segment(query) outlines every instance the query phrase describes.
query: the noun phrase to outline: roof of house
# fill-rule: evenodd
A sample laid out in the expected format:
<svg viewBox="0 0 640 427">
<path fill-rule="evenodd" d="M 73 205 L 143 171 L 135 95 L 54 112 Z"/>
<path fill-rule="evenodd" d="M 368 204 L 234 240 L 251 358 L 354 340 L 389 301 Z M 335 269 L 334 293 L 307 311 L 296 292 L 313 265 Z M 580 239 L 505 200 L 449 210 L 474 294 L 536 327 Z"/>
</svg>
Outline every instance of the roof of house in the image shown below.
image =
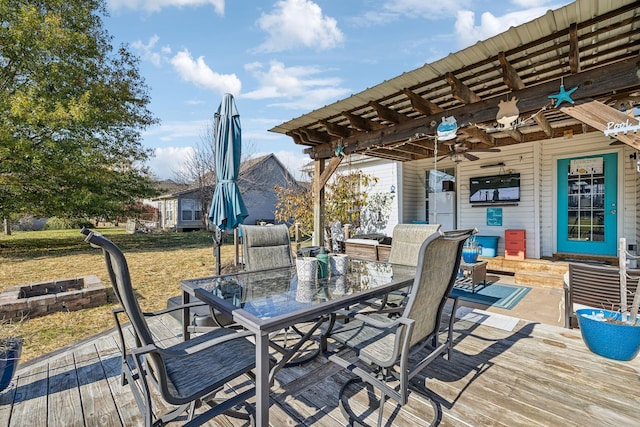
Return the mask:
<svg viewBox="0 0 640 427">
<path fill-rule="evenodd" d="M 248 159 L 242 162 L 240 166 L 238 181 L 250 174 L 254 171 L 259 169 L 261 165 L 270 160 L 276 162 L 282 169 L 285 174 L 290 178 L 291 182 L 296 182 L 295 179 L 288 170 L 278 159 L 273 153 L 262 156 Z M 190 193 L 200 191 L 201 187 L 197 185 L 178 184 L 173 181 L 169 180 L 167 181 L 161 181 L 162 185 L 168 185 L 168 189 L 170 187 L 167 183 L 173 184 L 174 190 L 161 195 L 151 200 L 172 199 Z M 212 192 L 214 185 L 209 186 L 205 186 L 205 188 L 209 188 Z"/>
<path fill-rule="evenodd" d="M 351 96 L 276 126 L 271 131 L 290 135 L 314 159 L 335 157 L 336 146 L 341 145 L 344 154 L 360 153 L 382 158 L 404 161 L 433 157 L 435 148 L 433 140 L 438 126 L 445 117 L 454 116 L 461 131 L 456 140 L 481 149 L 562 136 L 565 132 L 580 133 L 593 131 L 593 128 L 555 108 L 549 95 L 559 93 L 561 85 L 579 88 L 572 95 L 575 101 L 596 99 L 619 109 L 639 103 L 640 76 L 638 72 L 638 54 L 640 50 L 640 8 L 635 0 L 577 1 L 556 10 L 550 10 L 543 16 L 416 69 L 402 74 Z M 522 122 L 517 128 L 500 128 L 496 123 L 500 101 L 508 101 L 514 97 L 518 98 L 517 105 Z M 447 154 L 448 147 L 439 145 L 438 155 Z"/>
</svg>

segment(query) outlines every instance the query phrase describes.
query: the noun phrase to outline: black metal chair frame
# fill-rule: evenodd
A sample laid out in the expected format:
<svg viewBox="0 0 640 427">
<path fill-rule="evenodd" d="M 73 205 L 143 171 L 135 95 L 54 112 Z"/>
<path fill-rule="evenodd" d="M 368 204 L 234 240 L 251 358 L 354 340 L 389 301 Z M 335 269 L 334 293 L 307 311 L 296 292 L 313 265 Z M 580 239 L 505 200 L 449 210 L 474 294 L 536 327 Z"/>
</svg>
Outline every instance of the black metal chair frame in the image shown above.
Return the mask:
<svg viewBox="0 0 640 427">
<path fill-rule="evenodd" d="M 199 425 L 222 413 L 250 420 L 253 424 L 253 409 L 244 404 L 246 412 L 240 412 L 234 409 L 256 394 L 254 385 L 231 398 L 219 399 L 215 396 L 230 381 L 244 374 L 252 378 L 252 371 L 255 367 L 255 347 L 247 338 L 251 336 L 250 332 L 240 332 L 226 328 L 216 328 L 191 340 L 182 342 L 168 347 L 162 347 L 156 344 L 145 319 L 166 314 L 172 311 L 202 304 L 195 303 L 153 312 L 142 312 L 135 297 L 126 260 L 123 253 L 114 243 L 95 232 L 85 228 L 81 232 L 87 236 L 85 240 L 93 246 L 103 250 L 107 270 L 116 296 L 121 306 L 113 311 L 120 342 L 122 367 L 121 385 L 129 384 L 146 426 L 164 425 L 188 411 L 187 426 Z M 177 406 L 162 415 L 154 415 L 152 405 L 152 387 L 156 389 L 167 403 Z M 119 318 L 122 314 L 126 315 L 131 324 L 135 342 L 135 347 L 128 348 L 123 321 Z M 213 407 L 194 417 L 195 409 L 204 401 Z M 192 369 L 201 367 L 206 375 L 193 375 Z M 187 376 L 195 383 L 184 380 Z"/>
<path fill-rule="evenodd" d="M 333 314 L 327 329 L 321 338 L 321 346 L 329 360 L 341 366 L 357 376 L 345 383 L 340 392 L 339 402 L 342 412 L 352 425 L 366 425 L 364 420 L 355 415 L 343 397 L 348 386 L 356 382 L 364 382 L 381 390 L 378 412 L 378 426 L 383 422 L 383 407 L 388 397 L 392 398 L 401 406 L 407 404 L 410 387 L 429 398 L 434 409 L 436 425 L 442 416 L 438 404 L 429 396 L 426 387 L 409 382 L 433 361 L 445 353 L 450 362 L 453 348 L 453 327 L 457 302 L 455 298 L 449 321 L 446 339 L 442 341 L 441 316 L 457 275 L 464 241 L 470 236 L 473 230 L 458 230 L 434 234 L 425 240 L 420 249 L 416 275 L 406 302 L 397 318 L 378 312 L 363 313 L 357 312 L 346 312 Z M 352 349 L 361 363 L 355 363 L 342 357 L 341 350 Z M 339 316 L 349 316 L 349 322 L 341 324 L 336 322 Z M 336 350 L 328 351 L 329 337 L 336 345 Z M 420 360 L 413 363 L 414 356 Z M 390 380 L 398 384 L 390 385 Z M 420 353 L 427 350 L 426 356 Z"/>
</svg>

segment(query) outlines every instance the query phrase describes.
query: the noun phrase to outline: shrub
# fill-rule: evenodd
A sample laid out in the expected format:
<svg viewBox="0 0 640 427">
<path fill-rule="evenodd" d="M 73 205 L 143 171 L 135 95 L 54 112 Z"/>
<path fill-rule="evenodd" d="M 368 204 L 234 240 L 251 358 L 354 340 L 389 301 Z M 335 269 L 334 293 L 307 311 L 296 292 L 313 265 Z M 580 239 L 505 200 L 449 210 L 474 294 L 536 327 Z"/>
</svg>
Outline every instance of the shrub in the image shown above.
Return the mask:
<svg viewBox="0 0 640 427">
<path fill-rule="evenodd" d="M 78 229 L 84 227 L 94 227 L 93 223 L 85 218 L 71 218 L 51 217 L 47 222 L 44 228 L 48 230 Z"/>
</svg>

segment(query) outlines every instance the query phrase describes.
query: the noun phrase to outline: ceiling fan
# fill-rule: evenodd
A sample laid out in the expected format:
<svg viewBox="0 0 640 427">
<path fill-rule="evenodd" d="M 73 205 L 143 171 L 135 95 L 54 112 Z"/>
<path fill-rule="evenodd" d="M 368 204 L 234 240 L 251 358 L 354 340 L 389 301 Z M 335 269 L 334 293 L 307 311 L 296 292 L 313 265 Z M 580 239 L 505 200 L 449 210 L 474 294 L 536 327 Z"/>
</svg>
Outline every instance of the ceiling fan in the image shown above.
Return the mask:
<svg viewBox="0 0 640 427">
<path fill-rule="evenodd" d="M 456 163 L 460 163 L 462 160 L 466 159 L 472 161 L 479 160 L 479 157 L 469 153 L 478 152 L 498 152 L 502 151 L 498 148 L 479 148 L 475 149 L 473 148 L 469 148 L 466 143 L 462 142 L 456 142 L 456 143 L 449 145 L 449 153 L 439 159 L 439 161 L 444 159 L 448 157 L 449 158 Z"/>
</svg>

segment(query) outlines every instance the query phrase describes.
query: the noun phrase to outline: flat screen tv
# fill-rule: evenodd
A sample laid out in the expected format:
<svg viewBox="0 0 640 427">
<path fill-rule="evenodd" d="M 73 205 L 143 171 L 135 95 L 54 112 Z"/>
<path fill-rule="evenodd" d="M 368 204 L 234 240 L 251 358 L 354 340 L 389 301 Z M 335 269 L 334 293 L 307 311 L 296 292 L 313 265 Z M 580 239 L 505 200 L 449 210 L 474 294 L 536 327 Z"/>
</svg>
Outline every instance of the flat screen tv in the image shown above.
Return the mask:
<svg viewBox="0 0 640 427">
<path fill-rule="evenodd" d="M 484 204 L 505 203 L 516 202 L 520 201 L 520 173 L 507 174 L 479 177 L 474 177 L 470 178 L 470 192 L 469 201 L 473 204 Z"/>
</svg>

